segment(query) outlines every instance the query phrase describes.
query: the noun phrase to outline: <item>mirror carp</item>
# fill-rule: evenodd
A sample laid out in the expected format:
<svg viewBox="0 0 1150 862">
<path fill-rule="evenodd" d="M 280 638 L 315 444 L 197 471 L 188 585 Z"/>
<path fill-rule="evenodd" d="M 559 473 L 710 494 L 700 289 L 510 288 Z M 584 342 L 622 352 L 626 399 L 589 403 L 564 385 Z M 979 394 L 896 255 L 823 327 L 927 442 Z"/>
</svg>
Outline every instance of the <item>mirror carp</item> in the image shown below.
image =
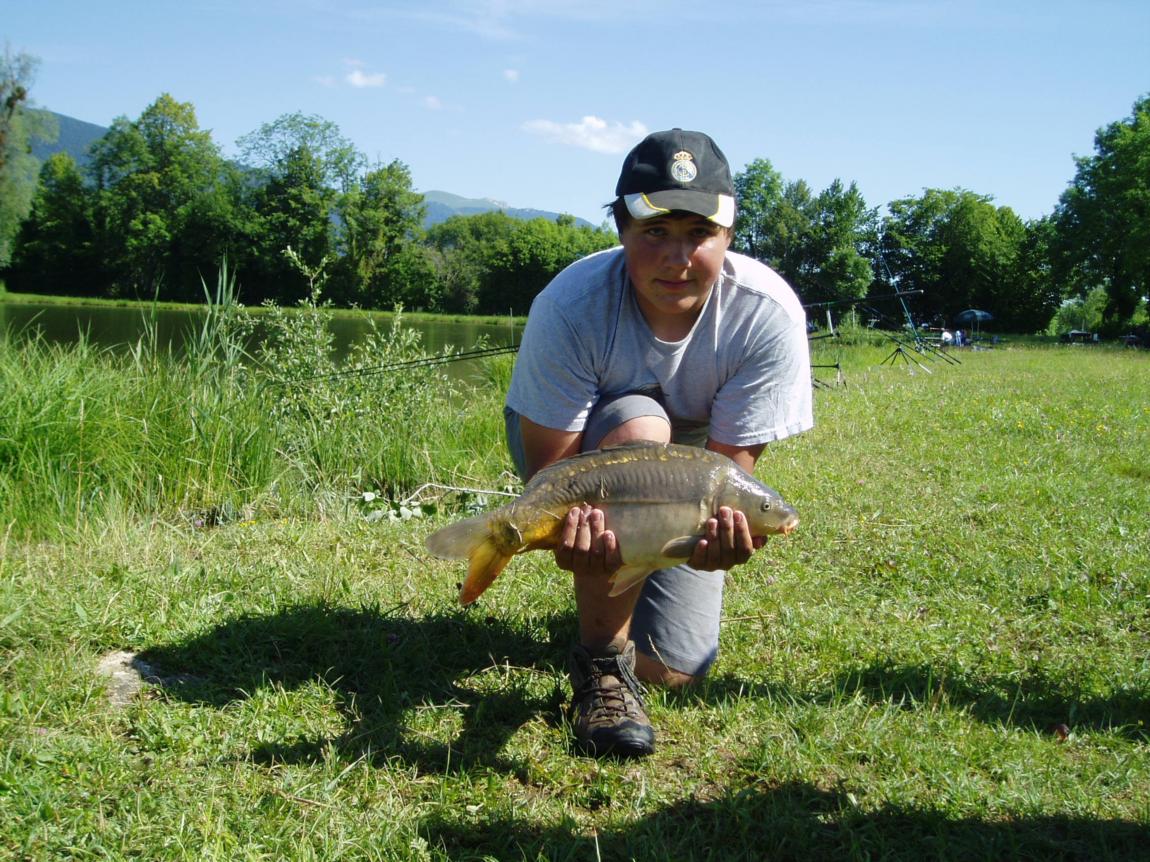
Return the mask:
<svg viewBox="0 0 1150 862">
<path fill-rule="evenodd" d="M 798 515 L 777 491 L 758 481 L 722 454 L 691 446 L 641 442 L 591 451 L 559 461 L 539 471 L 526 485 L 522 494 L 506 505 L 437 530 L 426 539 L 426 549 L 440 558 L 469 560 L 468 573 L 458 597 L 464 606 L 475 601 L 490 585 L 514 555 L 538 549 L 553 549 L 560 541 L 564 519 L 571 508 L 586 503 L 605 512 L 606 527 L 616 535 L 624 565 L 612 578 L 611 595 L 618 595 L 642 582 L 653 571 L 686 562 L 705 530 L 706 523 L 723 505 L 744 512 L 753 536 L 790 533 L 798 525 Z"/>
</svg>

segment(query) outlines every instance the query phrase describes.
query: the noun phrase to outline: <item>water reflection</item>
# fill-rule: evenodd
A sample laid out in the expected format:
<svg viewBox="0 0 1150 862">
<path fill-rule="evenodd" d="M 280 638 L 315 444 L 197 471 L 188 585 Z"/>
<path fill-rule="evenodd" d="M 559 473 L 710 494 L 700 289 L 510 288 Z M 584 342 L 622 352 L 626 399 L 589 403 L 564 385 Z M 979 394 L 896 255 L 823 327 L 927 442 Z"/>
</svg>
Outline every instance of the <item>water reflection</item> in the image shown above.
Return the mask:
<svg viewBox="0 0 1150 862">
<path fill-rule="evenodd" d="M 91 344 L 112 349 L 127 349 L 145 336 L 150 321 L 154 321 L 159 348 L 179 354 L 191 336 L 200 331 L 205 311 L 193 309 L 151 309 L 139 306 L 125 307 L 64 305 L 0 301 L 0 336 L 28 339 L 38 334 L 50 343 L 71 344 L 85 333 Z M 421 332 L 425 355 L 436 355 L 446 346 L 468 351 L 484 338 L 490 347 L 517 345 L 523 328 L 520 324 L 438 320 L 416 320 L 404 318 L 403 325 Z M 367 338 L 372 318 L 380 330 L 391 326 L 391 315 L 366 313 L 334 316 L 331 322 L 337 359 L 346 356 L 352 346 Z M 447 365 L 450 373 L 468 377 L 475 363 L 466 361 Z"/>
</svg>

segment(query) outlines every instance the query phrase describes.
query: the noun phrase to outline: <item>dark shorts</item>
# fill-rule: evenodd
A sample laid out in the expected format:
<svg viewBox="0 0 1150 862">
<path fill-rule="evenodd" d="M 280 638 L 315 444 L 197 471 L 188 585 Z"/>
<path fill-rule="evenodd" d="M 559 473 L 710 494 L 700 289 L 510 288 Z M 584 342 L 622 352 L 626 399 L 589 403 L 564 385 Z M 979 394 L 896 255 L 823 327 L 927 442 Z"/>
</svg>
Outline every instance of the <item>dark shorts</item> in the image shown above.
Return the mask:
<svg viewBox="0 0 1150 862">
<path fill-rule="evenodd" d="M 684 565 L 653 572 L 645 581 L 632 619 L 630 636 L 639 651 L 677 671 L 696 676 L 705 674 L 717 656 L 719 629 L 725 573 L 721 571 L 699 571 Z M 643 416 L 668 416 L 658 401 L 646 395 L 627 394 L 601 401 L 594 407 L 584 430 L 583 451 L 594 449 L 611 430 L 628 420 Z M 509 451 L 521 476 L 525 471 L 525 460 L 517 413 L 505 407 L 505 420 Z"/>
</svg>

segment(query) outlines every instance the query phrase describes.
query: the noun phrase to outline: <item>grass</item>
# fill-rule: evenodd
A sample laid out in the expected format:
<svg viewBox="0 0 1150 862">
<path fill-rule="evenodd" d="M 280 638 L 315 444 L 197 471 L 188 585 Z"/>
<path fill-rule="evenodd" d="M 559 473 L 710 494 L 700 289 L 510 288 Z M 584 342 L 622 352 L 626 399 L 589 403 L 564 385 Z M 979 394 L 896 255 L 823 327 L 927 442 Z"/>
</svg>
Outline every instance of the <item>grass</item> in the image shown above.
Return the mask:
<svg viewBox="0 0 1150 862">
<path fill-rule="evenodd" d="M 599 762 L 573 754 L 562 719 L 565 653 L 576 632 L 572 599 L 552 561 L 542 552 L 519 557 L 474 608 L 453 603 L 461 566 L 428 558 L 421 540 L 438 522 L 378 519 L 360 503 L 370 442 L 355 422 L 318 425 L 294 453 L 270 440 L 245 481 L 213 468 L 246 517 L 216 522 L 177 517 L 191 498 L 151 492 L 89 520 L 64 505 L 67 530 L 43 529 L 55 515 L 11 515 L 0 536 L 0 858 L 57 859 L 1133 859 L 1150 857 L 1150 468 L 1150 356 L 1130 350 L 1019 345 L 956 353 L 962 364 L 881 364 L 890 347 L 861 337 L 847 347 L 815 342 L 819 361 L 840 362 L 846 383 L 816 392 L 816 430 L 769 447 L 758 473 L 796 504 L 804 523 L 729 575 L 720 658 L 708 682 L 693 690 L 650 694 L 660 749 L 643 762 Z M 89 416 L 120 403 L 86 462 L 119 447 L 149 458 L 148 440 L 118 441 L 154 401 L 177 426 L 180 375 L 159 382 L 101 356 L 28 351 L 0 356 L 11 384 L 17 363 L 34 363 L 23 399 L 67 439 L 81 399 Z M 509 362 L 491 362 L 488 385 L 457 399 L 420 403 L 411 475 L 494 489 L 506 480 L 497 409 Z M 77 471 L 41 464 L 67 442 L 32 450 L 30 418 L 0 457 L 12 493 L 28 493 L 13 463 L 58 488 Z M 126 707 L 113 707 L 97 662 L 117 649 L 134 651 L 153 682 Z M 201 395 L 200 412 L 218 413 L 203 462 L 237 429 L 261 425 L 242 402 L 210 407 Z M 124 456 L 105 480 L 123 500 L 147 476 Z M 294 419 L 263 419 L 277 433 Z M 230 449 L 220 464 L 249 463 Z M 337 502 L 317 507 L 308 492 Z"/>
</svg>

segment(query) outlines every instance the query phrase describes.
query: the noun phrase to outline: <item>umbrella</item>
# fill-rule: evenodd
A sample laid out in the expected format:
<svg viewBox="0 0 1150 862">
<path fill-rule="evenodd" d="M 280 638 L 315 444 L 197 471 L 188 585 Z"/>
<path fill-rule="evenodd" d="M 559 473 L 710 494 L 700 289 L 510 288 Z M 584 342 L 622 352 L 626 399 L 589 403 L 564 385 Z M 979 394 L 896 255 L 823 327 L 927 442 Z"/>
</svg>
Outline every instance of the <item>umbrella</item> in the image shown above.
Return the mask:
<svg viewBox="0 0 1150 862">
<path fill-rule="evenodd" d="M 963 311 L 954 316 L 955 323 L 975 324 L 986 321 L 993 320 L 993 315 L 986 311 L 972 308 Z"/>
<path fill-rule="evenodd" d="M 963 311 L 955 315 L 954 319 L 955 323 L 972 325 L 976 335 L 980 323 L 993 320 L 993 315 L 989 312 L 983 310 L 970 308 Z"/>
</svg>

